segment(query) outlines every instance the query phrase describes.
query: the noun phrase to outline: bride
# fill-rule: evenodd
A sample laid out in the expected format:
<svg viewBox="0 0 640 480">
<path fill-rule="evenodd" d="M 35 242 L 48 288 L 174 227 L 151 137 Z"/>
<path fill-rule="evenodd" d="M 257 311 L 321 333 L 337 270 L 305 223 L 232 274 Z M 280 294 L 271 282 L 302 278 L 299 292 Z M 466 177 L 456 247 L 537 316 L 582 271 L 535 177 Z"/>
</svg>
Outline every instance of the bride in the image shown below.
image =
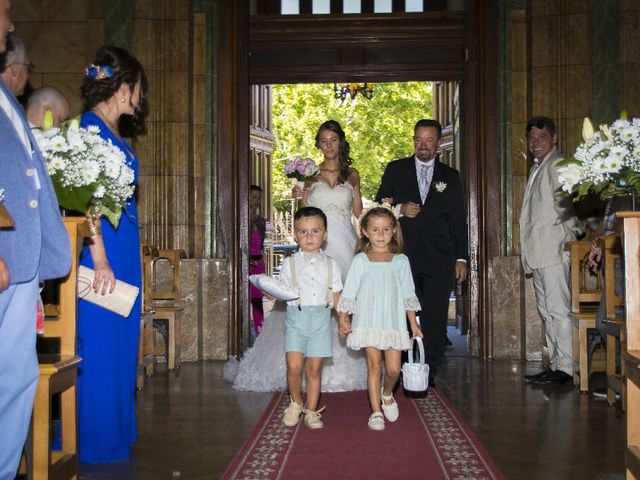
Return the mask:
<svg viewBox="0 0 640 480">
<path fill-rule="evenodd" d="M 359 173 L 350 166 L 349 144 L 339 123 L 331 119 L 320 126 L 315 138 L 315 145 L 323 152 L 324 160 L 319 166 L 320 170 L 317 181 L 306 184 L 303 192 L 298 186 L 293 189 L 294 197 L 302 199 L 304 205 L 322 209 L 327 217 L 327 240 L 323 247 L 324 251 L 340 265 L 343 282 L 346 278 L 354 253 L 357 236 L 351 221 L 352 213 L 357 219 L 362 211 Z M 248 349 L 239 364 L 232 359 L 226 364 L 224 377 L 233 383 L 233 387 L 238 390 L 263 391 L 281 390 L 286 388 L 286 373 L 284 343 L 284 325 L 286 314 L 286 303 L 278 302 L 265 320 L 261 332 L 252 348 Z M 322 373 L 322 391 L 345 391 L 366 389 L 367 376 L 365 358 L 361 351 L 347 350 L 344 340 L 340 339 L 337 330 L 337 318 L 334 311 L 333 340 L 333 357 L 325 360 Z"/>
</svg>

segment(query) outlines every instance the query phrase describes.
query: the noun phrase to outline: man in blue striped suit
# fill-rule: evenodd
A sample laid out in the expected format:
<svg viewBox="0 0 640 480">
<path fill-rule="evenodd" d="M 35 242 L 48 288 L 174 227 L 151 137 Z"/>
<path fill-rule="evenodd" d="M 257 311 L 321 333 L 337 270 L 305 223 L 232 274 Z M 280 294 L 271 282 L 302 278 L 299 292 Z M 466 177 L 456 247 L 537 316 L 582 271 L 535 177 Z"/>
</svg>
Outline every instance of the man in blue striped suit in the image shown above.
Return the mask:
<svg viewBox="0 0 640 480">
<path fill-rule="evenodd" d="M 70 245 L 60 214 L 53 187 L 40 152 L 31 133 L 23 111 L 6 85 L 0 79 L 0 185 L 4 190 L 4 205 L 14 220 L 15 228 L 0 230 L 0 480 L 14 480 L 29 426 L 38 379 L 38 365 L 35 347 L 36 335 L 36 304 L 39 280 L 61 277 L 68 273 L 70 266 Z M 11 7 L 10 0 L 0 0 L 0 55 L 6 51 L 6 35 L 14 29 L 9 14 Z"/>
</svg>

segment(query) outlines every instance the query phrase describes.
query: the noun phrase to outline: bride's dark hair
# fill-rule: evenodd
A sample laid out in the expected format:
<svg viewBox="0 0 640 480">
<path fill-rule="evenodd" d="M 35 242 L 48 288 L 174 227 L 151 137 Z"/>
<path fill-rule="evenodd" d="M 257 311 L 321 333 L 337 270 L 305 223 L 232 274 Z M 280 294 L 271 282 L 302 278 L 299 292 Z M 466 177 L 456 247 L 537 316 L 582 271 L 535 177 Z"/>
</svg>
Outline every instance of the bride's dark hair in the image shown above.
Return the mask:
<svg viewBox="0 0 640 480">
<path fill-rule="evenodd" d="M 139 61 L 127 51 L 113 46 L 101 46 L 96 52 L 94 63 L 88 67 L 81 89 L 81 96 L 84 101 L 84 110 L 89 111 L 101 102 L 109 100 L 113 96 L 123 83 L 127 83 L 132 93 L 136 84 L 140 81 L 140 95 L 138 105 L 132 105 L 134 111 L 134 115 L 123 115 L 118 124 L 121 135 L 130 136 L 144 132 L 144 118 L 147 112 L 146 94 L 147 90 L 147 79 L 143 68 Z M 108 72 L 104 75 L 98 75 L 95 70 Z"/>
<path fill-rule="evenodd" d="M 349 166 L 352 162 L 352 159 L 349 155 L 350 151 L 350 147 L 349 143 L 346 139 L 346 135 L 341 126 L 336 120 L 328 120 L 321 124 L 317 132 L 315 139 L 315 146 L 320 149 L 320 136 L 323 131 L 328 130 L 337 134 L 339 139 L 339 174 L 338 181 L 342 183 L 346 182 L 349 176 L 350 170 Z"/>
</svg>

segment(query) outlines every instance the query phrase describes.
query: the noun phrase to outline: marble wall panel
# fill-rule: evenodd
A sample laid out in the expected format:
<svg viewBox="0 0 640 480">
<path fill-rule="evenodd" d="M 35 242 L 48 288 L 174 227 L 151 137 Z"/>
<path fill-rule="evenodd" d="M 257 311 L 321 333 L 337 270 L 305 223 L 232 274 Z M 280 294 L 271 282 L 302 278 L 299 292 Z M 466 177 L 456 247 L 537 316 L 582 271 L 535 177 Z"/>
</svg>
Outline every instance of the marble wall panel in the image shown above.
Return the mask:
<svg viewBox="0 0 640 480">
<path fill-rule="evenodd" d="M 206 223 L 204 206 L 205 206 L 207 200 L 206 183 L 206 179 L 203 177 L 193 177 L 192 182 L 193 194 L 193 198 L 196 208 L 195 215 L 190 220 L 190 225 L 200 225 L 204 226 Z"/>
<path fill-rule="evenodd" d="M 511 139 L 512 151 L 512 172 L 514 177 L 520 176 L 527 177 L 530 167 L 527 156 L 526 127 L 526 121 L 519 123 L 513 123 L 512 128 L 512 135 Z"/>
<path fill-rule="evenodd" d="M 584 65 L 575 65 L 566 67 L 566 88 L 563 95 L 564 107 L 564 114 L 565 118 L 583 118 L 589 115 L 591 108 L 592 96 L 591 67 L 588 63 Z"/>
<path fill-rule="evenodd" d="M 527 58 L 526 54 L 527 50 L 526 41 L 526 26 L 524 14 L 524 11 L 515 11 L 512 13 L 511 36 L 511 68 L 513 72 L 524 72 L 527 68 Z"/>
<path fill-rule="evenodd" d="M 591 19 L 589 14 L 574 14 L 563 17 L 561 24 L 566 26 L 566 38 L 561 38 L 558 46 L 565 52 L 563 62 L 561 62 L 567 65 L 586 64 L 591 64 Z M 565 28 L 561 28 L 562 32 L 565 32 Z"/>
<path fill-rule="evenodd" d="M 207 230 L 205 226 L 200 224 L 197 224 L 190 227 L 193 233 L 194 239 L 194 248 L 195 254 L 193 255 L 197 258 L 204 258 L 204 252 L 208 251 L 207 239 L 206 234 Z"/>
<path fill-rule="evenodd" d="M 193 29 L 193 40 L 194 44 L 193 49 L 194 56 L 193 57 L 193 62 L 192 73 L 195 75 L 205 75 L 207 66 L 206 53 L 206 27 L 204 23 L 204 15 L 200 15 L 196 14 L 194 18 L 195 22 Z"/>
<path fill-rule="evenodd" d="M 517 256 L 520 252 L 520 230 L 519 219 L 522 208 L 527 181 L 527 177 L 519 176 L 513 178 L 512 190 L 513 192 L 513 217 L 514 221 L 513 230 L 513 251 Z"/>
<path fill-rule="evenodd" d="M 190 193 L 189 183 L 190 179 L 185 175 L 179 176 L 172 175 L 165 177 L 167 184 L 167 195 L 168 199 L 166 204 L 168 225 L 184 225 L 188 220 L 189 205 L 188 204 Z"/>
<path fill-rule="evenodd" d="M 140 18 L 134 15 L 134 20 L 132 26 L 132 41 L 133 49 L 138 59 L 145 69 L 147 75 L 158 68 L 158 65 L 156 64 L 157 56 L 156 40 L 157 34 L 154 21 Z"/>
<path fill-rule="evenodd" d="M 166 164 L 164 168 L 163 174 L 167 175 L 182 176 L 188 174 L 189 162 L 190 158 L 189 125 L 187 122 L 177 122 L 169 121 L 164 124 L 166 138 L 170 140 L 166 144 Z"/>
<path fill-rule="evenodd" d="M 48 22 L 71 21 L 83 21 L 89 18 L 103 18 L 102 6 L 103 2 L 100 0 L 42 0 L 42 6 L 43 20 Z"/>
<path fill-rule="evenodd" d="M 543 17 L 551 15 L 558 15 L 561 11 L 561 3 L 556 0 L 536 0 L 531 2 L 531 13 L 532 17 Z"/>
<path fill-rule="evenodd" d="M 213 360 L 226 360 L 228 353 L 227 342 L 229 302 L 229 278 L 227 261 L 220 260 L 186 259 L 182 261 L 181 267 L 182 305 L 183 309 L 182 320 L 182 353 L 184 361 Z"/>
<path fill-rule="evenodd" d="M 133 0 L 133 14 L 134 18 L 139 19 L 145 19 L 150 20 L 160 18 L 163 10 L 156 8 L 157 0 Z"/>
<path fill-rule="evenodd" d="M 621 74 L 622 78 L 621 101 L 621 108 L 627 111 L 630 116 L 640 116 L 640 82 L 637 80 L 640 79 L 640 63 L 632 63 L 623 66 Z"/>
<path fill-rule="evenodd" d="M 193 140 L 192 145 L 193 150 L 192 159 L 193 166 L 192 171 L 192 175 L 196 177 L 202 177 L 207 174 L 205 162 L 207 161 L 206 154 L 206 144 L 205 133 L 207 130 L 207 126 L 203 124 L 194 124 L 192 127 Z"/>
<path fill-rule="evenodd" d="M 525 123 L 528 121 L 527 114 L 527 102 L 528 96 L 527 79 L 528 77 L 527 72 L 512 72 L 511 77 L 511 102 L 512 106 L 511 111 L 511 122 Z"/>
<path fill-rule="evenodd" d="M 200 260 L 203 270 L 202 317 L 202 360 L 226 360 L 228 356 L 229 297 L 229 265 L 225 259 Z"/>
<path fill-rule="evenodd" d="M 523 304 L 524 310 L 523 317 L 525 320 L 525 359 L 529 361 L 539 361 L 543 360 L 543 343 L 544 345 L 543 323 L 536 306 L 535 295 L 532 278 L 524 278 L 524 300 Z"/>
<path fill-rule="evenodd" d="M 40 22 L 43 18 L 42 0 L 21 0 L 17 1 L 13 0 L 12 5 L 11 18 L 15 24 L 26 22 Z M 16 33 L 19 34 L 19 29 L 16 28 Z"/>
<path fill-rule="evenodd" d="M 560 91 L 558 83 L 558 68 L 554 66 L 549 67 L 531 69 L 532 80 L 532 90 L 530 94 L 532 97 L 532 110 L 531 115 L 545 115 L 554 118 L 558 118 L 560 111 L 560 100 L 564 92 Z"/>
<path fill-rule="evenodd" d="M 96 50 L 101 46 L 105 44 L 105 27 L 104 22 L 101 18 L 97 20 L 88 20 L 84 22 L 85 28 L 86 26 L 84 45 L 86 53 L 84 59 L 85 66 L 94 60 Z M 82 72 L 84 72 L 84 68 Z"/>
<path fill-rule="evenodd" d="M 163 92 L 163 117 L 169 121 L 189 121 L 189 98 L 188 93 L 190 89 L 189 74 L 185 71 L 164 71 L 164 80 L 166 87 Z"/>
<path fill-rule="evenodd" d="M 165 8 L 170 9 L 173 18 L 184 21 L 189 20 L 191 13 L 191 2 L 182 0 L 164 0 Z"/>
<path fill-rule="evenodd" d="M 181 263 L 181 276 L 180 276 L 182 296 L 182 323 L 181 327 L 182 339 L 182 353 L 183 361 L 198 361 L 200 358 L 199 352 L 200 322 L 200 304 L 201 299 L 200 290 L 200 274 L 199 261 L 192 259 L 184 259 Z"/>
<path fill-rule="evenodd" d="M 531 50 L 531 64 L 533 68 L 545 67 L 556 64 L 558 43 L 558 22 L 556 17 L 534 17 L 532 20 L 532 29 L 534 33 L 533 42 L 534 46 Z"/>
<path fill-rule="evenodd" d="M 193 124 L 204 125 L 206 121 L 206 104 L 201 100 L 207 97 L 206 96 L 207 81 L 205 76 L 199 75 L 193 77 L 191 89 L 192 89 L 193 101 L 192 120 Z"/>
<path fill-rule="evenodd" d="M 76 72 L 80 82 L 87 63 L 85 42 L 86 36 L 86 28 L 82 23 L 74 22 L 62 22 L 56 23 L 54 28 L 38 22 L 29 22 L 18 25 L 16 32 L 23 40 L 28 49 L 31 61 L 36 65 L 39 73 L 45 73 Z"/>
<path fill-rule="evenodd" d="M 491 289 L 493 348 L 493 358 L 500 359 L 519 359 L 523 357 L 522 346 L 523 342 L 522 333 L 522 326 L 523 322 L 519 315 L 521 302 L 520 258 L 516 256 L 508 257 L 493 257 L 489 270 L 489 277 Z"/>
<path fill-rule="evenodd" d="M 581 0 L 566 0 L 559 2 L 562 8 L 561 13 L 567 15 L 565 14 L 580 13 L 587 13 L 591 12 L 592 8 L 591 1 Z M 538 0 L 534 0 L 534 4 L 535 2 Z M 600 1 L 602 0 L 595 0 Z"/>
<path fill-rule="evenodd" d="M 189 23 L 186 21 L 166 21 L 163 25 L 163 60 L 168 70 L 183 71 L 188 71 L 190 58 L 189 51 L 190 53 Z"/>
</svg>

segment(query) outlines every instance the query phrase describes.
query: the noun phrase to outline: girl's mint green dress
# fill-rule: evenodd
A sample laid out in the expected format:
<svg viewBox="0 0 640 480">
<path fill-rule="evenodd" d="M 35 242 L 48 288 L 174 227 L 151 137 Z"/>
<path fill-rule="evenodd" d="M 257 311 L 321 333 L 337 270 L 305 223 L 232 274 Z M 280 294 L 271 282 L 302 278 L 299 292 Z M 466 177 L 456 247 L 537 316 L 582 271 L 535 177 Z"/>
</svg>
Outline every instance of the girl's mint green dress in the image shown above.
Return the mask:
<svg viewBox="0 0 640 480">
<path fill-rule="evenodd" d="M 352 331 L 347 338 L 347 347 L 356 350 L 367 347 L 372 347 L 382 350 L 390 349 L 407 350 L 411 348 L 410 336 L 407 329 L 406 310 L 419 311 L 420 305 L 415 293 L 415 289 L 408 258 L 403 254 L 395 254 L 390 262 L 371 262 L 365 253 L 359 253 L 353 259 L 337 309 L 338 311 L 353 314 L 352 323 Z"/>
</svg>

